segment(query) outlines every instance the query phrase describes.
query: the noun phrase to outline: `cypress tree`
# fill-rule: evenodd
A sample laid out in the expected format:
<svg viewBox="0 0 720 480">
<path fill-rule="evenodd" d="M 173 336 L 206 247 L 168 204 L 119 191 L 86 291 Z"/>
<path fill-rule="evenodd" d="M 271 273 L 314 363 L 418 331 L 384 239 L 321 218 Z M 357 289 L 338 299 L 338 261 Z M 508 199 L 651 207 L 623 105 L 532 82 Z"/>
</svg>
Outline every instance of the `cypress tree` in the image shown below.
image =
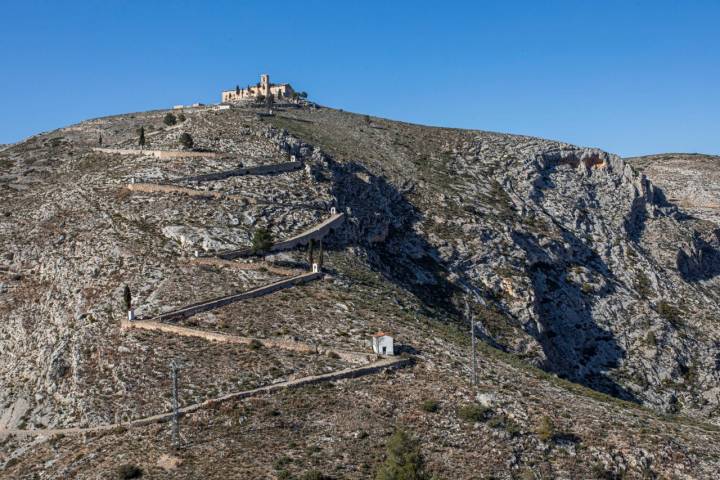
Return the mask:
<svg viewBox="0 0 720 480">
<path fill-rule="evenodd" d="M 324 258 L 324 253 L 322 239 L 319 240 L 318 266 L 322 269 Z"/>
<path fill-rule="evenodd" d="M 311 268 L 312 270 L 312 266 L 314 262 L 314 244 L 315 242 L 312 238 L 309 243 L 308 252 L 308 261 Z"/>
<path fill-rule="evenodd" d="M 141 126 L 139 136 L 139 142 L 138 142 L 141 147 L 144 147 L 146 143 L 144 126 Z"/>
<path fill-rule="evenodd" d="M 126 310 L 128 311 L 131 309 L 132 299 L 131 292 L 127 283 L 124 287 L 123 297 Z"/>
</svg>

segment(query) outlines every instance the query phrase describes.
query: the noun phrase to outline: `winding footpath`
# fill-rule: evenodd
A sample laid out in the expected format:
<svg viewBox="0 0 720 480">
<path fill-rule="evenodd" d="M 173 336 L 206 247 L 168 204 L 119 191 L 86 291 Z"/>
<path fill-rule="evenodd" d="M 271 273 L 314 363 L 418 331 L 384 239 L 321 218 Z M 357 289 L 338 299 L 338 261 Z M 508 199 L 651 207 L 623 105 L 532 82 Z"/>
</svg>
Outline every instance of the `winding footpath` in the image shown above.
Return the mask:
<svg viewBox="0 0 720 480">
<path fill-rule="evenodd" d="M 385 370 L 401 368 L 410 364 L 412 360 L 403 358 L 389 357 L 378 360 L 368 365 L 349 368 L 329 373 L 304 377 L 272 384 L 254 389 L 230 393 L 183 407 L 179 409 L 180 415 L 186 415 L 204 408 L 210 407 L 225 401 L 247 398 L 264 394 L 274 393 L 284 389 L 296 388 L 326 382 L 359 377 L 380 372 Z M 170 420 L 173 415 L 171 411 L 131 421 L 101 425 L 92 427 L 78 427 L 43 429 L 0 429 L 0 439 L 12 435 L 18 438 L 30 438 L 38 436 L 49 437 L 56 435 L 62 435 L 81 434 L 106 431 L 117 429 L 137 427 Z"/>
<path fill-rule="evenodd" d="M 344 221 L 345 213 L 333 213 L 332 215 L 320 223 L 298 234 L 284 240 L 274 243 L 269 249 L 270 253 L 294 249 L 298 246 L 307 244 L 312 240 L 319 240 L 323 238 L 332 230 L 337 229 Z M 219 258 L 229 260 L 252 254 L 253 252 L 251 247 L 246 247 L 240 249 L 232 250 L 220 253 L 216 256 Z"/>
</svg>

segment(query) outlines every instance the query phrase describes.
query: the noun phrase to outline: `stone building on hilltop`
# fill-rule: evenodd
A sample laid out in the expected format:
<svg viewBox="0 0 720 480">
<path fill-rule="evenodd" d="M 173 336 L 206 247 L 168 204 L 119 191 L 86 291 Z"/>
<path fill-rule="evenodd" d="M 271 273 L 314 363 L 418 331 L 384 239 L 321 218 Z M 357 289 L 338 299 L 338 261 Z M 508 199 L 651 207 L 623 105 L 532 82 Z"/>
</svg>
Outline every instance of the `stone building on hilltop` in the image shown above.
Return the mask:
<svg viewBox="0 0 720 480">
<path fill-rule="evenodd" d="M 271 94 L 277 99 L 284 98 L 288 98 L 293 96 L 294 91 L 290 84 L 274 84 L 270 83 L 269 74 L 262 74 L 258 83 L 254 86 L 250 86 L 242 89 L 236 86 L 236 89 L 222 92 L 221 103 L 231 103 L 240 101 L 246 99 L 253 99 L 259 96 L 267 96 Z"/>
</svg>

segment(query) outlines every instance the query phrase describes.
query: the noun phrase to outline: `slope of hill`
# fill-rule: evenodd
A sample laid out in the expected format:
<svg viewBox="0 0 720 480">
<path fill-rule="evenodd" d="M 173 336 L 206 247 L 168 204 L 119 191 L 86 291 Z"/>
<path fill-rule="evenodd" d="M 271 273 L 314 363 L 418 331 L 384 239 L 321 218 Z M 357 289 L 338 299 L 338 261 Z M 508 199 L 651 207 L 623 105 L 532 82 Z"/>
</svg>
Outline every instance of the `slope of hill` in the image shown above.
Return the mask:
<svg viewBox="0 0 720 480">
<path fill-rule="evenodd" d="M 429 469 L 441 478 L 606 478 L 613 475 L 709 478 L 720 469 L 717 418 L 720 372 L 718 226 L 689 214 L 617 156 L 556 142 L 505 134 L 424 127 L 321 108 L 278 108 L 274 116 L 258 116 L 259 110 L 249 106 L 227 110 L 192 109 L 178 126 L 164 127 L 162 110 L 96 119 L 31 138 L 0 152 L 0 349 L 0 436 L 4 478 L 94 478 L 113 475 L 121 463 L 137 464 L 153 478 L 285 478 L 318 469 L 331 478 L 367 478 L 382 459 L 385 439 L 397 427 L 419 436 Z M 129 285 L 140 322 L 178 308 L 262 286 L 311 268 L 306 246 L 256 259 L 225 260 L 222 252 L 250 246 L 257 230 L 266 229 L 279 241 L 326 221 L 333 208 L 345 214 L 344 224 L 324 237 L 324 279 L 170 320 L 176 326 L 256 340 L 242 345 L 120 327 L 123 285 Z M 180 403 L 184 406 L 255 388 L 352 369 L 358 352 L 369 354 L 369 336 L 380 329 L 392 331 L 413 366 L 215 403 L 182 418 L 182 448 L 172 452 L 167 423 L 52 435 L 55 428 L 93 428 L 165 414 L 171 408 L 169 361 L 180 363 Z M 469 326 L 463 312 L 466 300 L 479 325 L 479 383 L 473 387 L 469 377 Z M 177 150 L 180 134 L 189 132 L 204 157 L 155 158 L 149 150 Z M 304 168 L 259 175 L 239 174 L 243 167 L 283 164 L 294 155 Z M 146 151 L 131 155 L 95 151 L 101 134 L 104 148 L 133 149 L 140 125 L 146 131 Z M 307 352 L 284 348 L 296 344 L 309 346 Z"/>
<path fill-rule="evenodd" d="M 685 211 L 698 218 L 720 223 L 720 156 L 715 156 L 696 154 L 661 154 L 648 156 L 630 158 L 626 159 L 633 167 L 645 174 L 666 193 L 668 200 L 680 206 Z"/>
</svg>

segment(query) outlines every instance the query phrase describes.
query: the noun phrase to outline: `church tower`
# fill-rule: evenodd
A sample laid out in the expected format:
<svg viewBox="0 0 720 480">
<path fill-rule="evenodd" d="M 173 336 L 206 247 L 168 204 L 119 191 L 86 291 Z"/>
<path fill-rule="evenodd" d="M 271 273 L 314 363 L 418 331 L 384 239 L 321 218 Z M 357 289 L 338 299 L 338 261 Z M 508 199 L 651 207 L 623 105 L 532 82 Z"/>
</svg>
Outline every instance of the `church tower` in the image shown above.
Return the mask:
<svg viewBox="0 0 720 480">
<path fill-rule="evenodd" d="M 261 74 L 260 84 L 260 94 L 265 96 L 269 96 L 270 92 L 270 88 L 269 75 L 267 74 Z"/>
</svg>

